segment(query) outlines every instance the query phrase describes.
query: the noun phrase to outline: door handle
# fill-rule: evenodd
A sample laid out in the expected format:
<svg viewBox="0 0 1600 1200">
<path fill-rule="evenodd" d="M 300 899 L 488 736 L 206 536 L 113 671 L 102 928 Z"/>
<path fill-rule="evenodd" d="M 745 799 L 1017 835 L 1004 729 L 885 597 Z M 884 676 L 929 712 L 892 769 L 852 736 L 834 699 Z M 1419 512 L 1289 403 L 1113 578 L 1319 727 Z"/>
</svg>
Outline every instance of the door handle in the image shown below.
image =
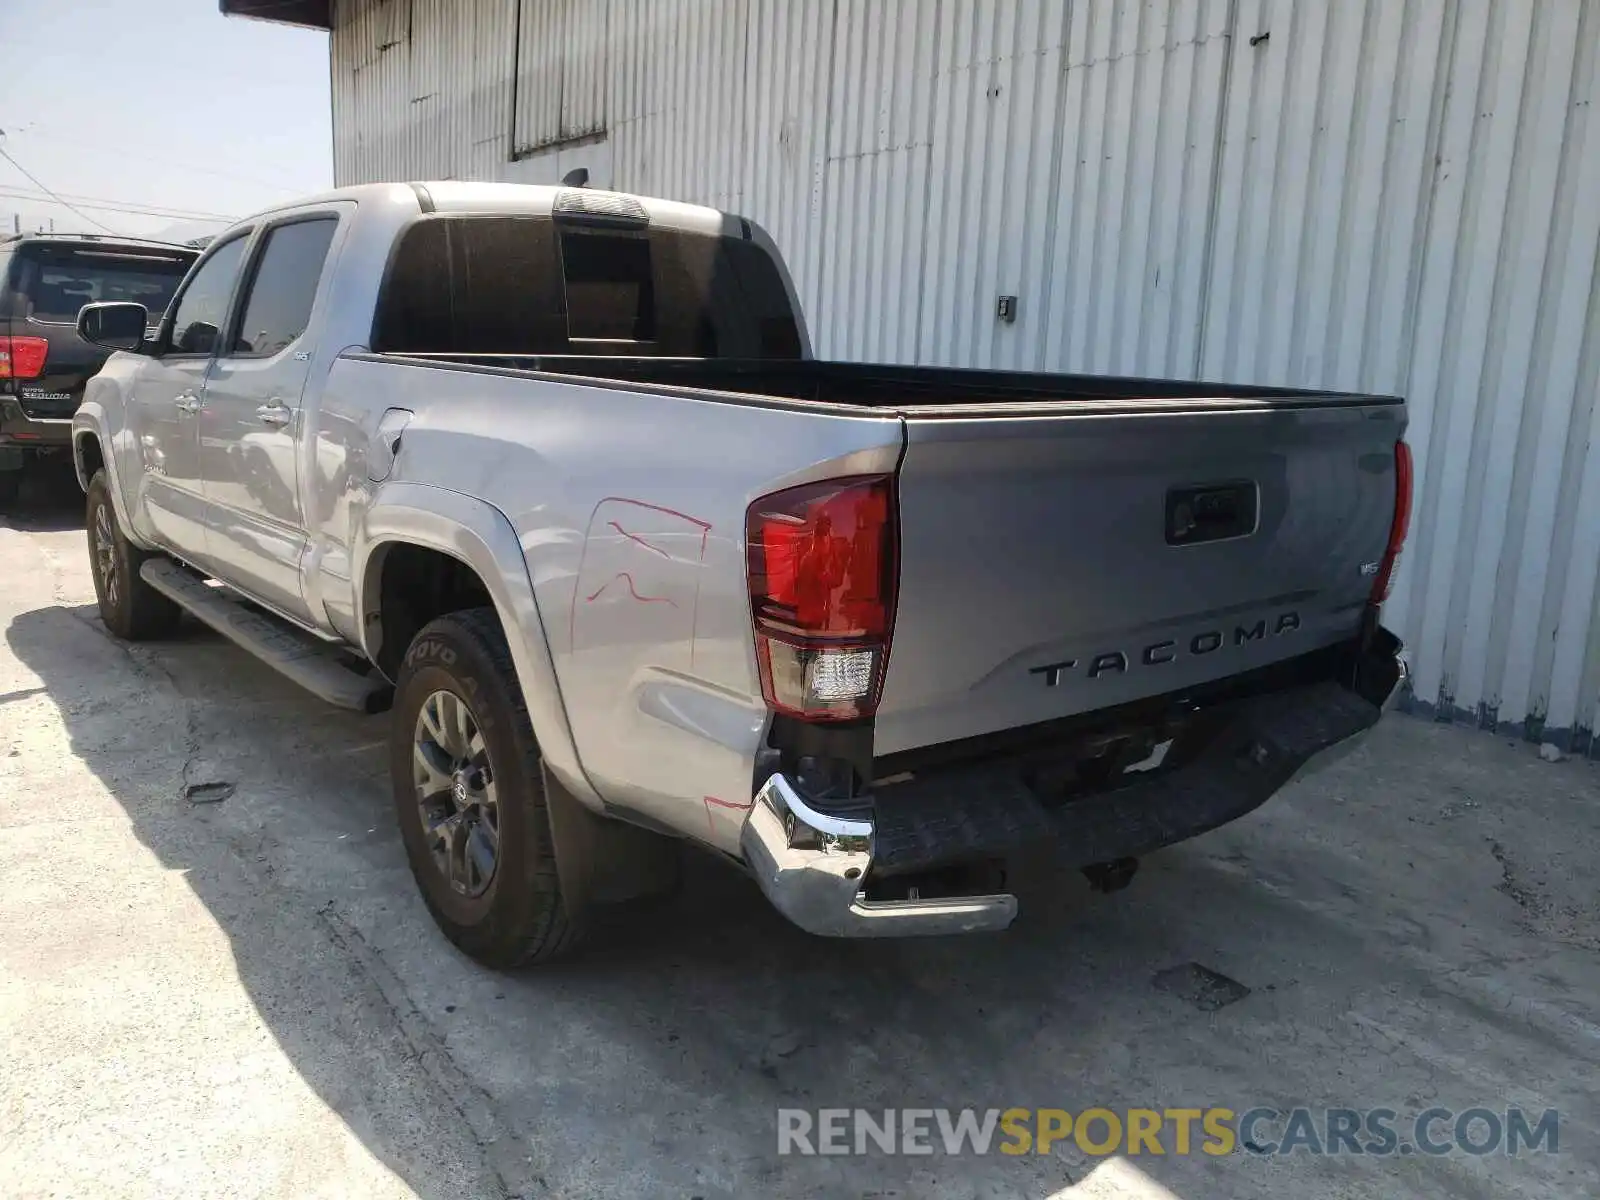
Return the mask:
<svg viewBox="0 0 1600 1200">
<path fill-rule="evenodd" d="M 191 415 L 201 409 L 201 402 L 197 395 L 191 392 L 186 392 L 179 395 L 174 402 L 176 407 L 183 415 Z"/>
<path fill-rule="evenodd" d="M 282 426 L 288 424 L 292 417 L 292 410 L 279 402 L 260 405 L 256 410 L 258 418 L 265 424 L 272 426 Z"/>
</svg>

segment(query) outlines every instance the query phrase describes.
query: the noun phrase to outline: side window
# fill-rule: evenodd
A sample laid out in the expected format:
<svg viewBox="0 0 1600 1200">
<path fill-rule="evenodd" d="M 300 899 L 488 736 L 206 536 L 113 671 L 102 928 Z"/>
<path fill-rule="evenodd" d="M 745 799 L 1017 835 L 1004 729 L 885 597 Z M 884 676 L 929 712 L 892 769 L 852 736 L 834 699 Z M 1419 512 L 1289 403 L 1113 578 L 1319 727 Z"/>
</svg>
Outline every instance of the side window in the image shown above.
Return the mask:
<svg viewBox="0 0 1600 1200">
<path fill-rule="evenodd" d="M 221 328 L 225 325 L 229 302 L 249 238 L 247 234 L 242 234 L 220 247 L 204 262 L 179 298 L 173 320 L 170 344 L 172 352 L 182 354 L 209 354 L 214 352 Z"/>
<path fill-rule="evenodd" d="M 273 228 L 268 235 L 254 272 L 232 353 L 237 355 L 266 356 L 277 354 L 297 340 L 305 332 L 330 244 L 337 225 L 337 218 L 330 217 L 298 221 Z"/>
</svg>

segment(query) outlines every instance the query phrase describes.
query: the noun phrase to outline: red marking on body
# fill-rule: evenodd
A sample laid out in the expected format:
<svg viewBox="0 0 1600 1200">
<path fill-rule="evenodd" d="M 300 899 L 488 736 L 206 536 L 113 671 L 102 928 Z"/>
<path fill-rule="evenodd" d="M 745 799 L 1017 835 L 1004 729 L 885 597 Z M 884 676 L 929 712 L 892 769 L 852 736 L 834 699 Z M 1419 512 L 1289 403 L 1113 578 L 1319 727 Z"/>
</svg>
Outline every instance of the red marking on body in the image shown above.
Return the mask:
<svg viewBox="0 0 1600 1200">
<path fill-rule="evenodd" d="M 594 514 L 606 503 L 615 502 L 661 513 L 679 519 L 699 528 L 701 532 L 700 563 L 704 561 L 711 524 L 699 518 L 672 508 L 629 497 L 607 496 L 598 501 L 591 516 L 590 531 L 592 535 Z M 645 603 L 665 602 L 677 608 L 676 602 L 667 597 L 640 596 L 630 574 L 624 571 L 584 599 L 591 604 L 618 578 L 626 580 L 633 599 Z M 625 530 L 615 520 L 608 523 L 624 536 L 670 559 L 671 555 L 643 539 Z M 568 646 L 576 648 L 576 600 L 569 609 Z M 578 565 L 578 577 L 582 579 L 590 538 L 586 537 Z M 691 641 L 691 666 L 693 662 L 694 649 Z"/>
<path fill-rule="evenodd" d="M 636 588 L 634 580 L 629 572 L 621 572 L 586 598 L 586 602 L 593 602 L 614 583 L 618 580 L 625 581 L 631 596 L 634 600 L 644 603 L 666 603 L 677 608 L 676 602 L 668 597 L 647 596 L 639 594 Z"/>
<path fill-rule="evenodd" d="M 686 520 L 708 531 L 713 528 L 711 524 L 695 517 L 677 510 L 628 497 L 611 496 L 600 500 L 601 504 L 614 500 L 618 502 L 630 504 L 660 512 Z"/>
<path fill-rule="evenodd" d="M 664 557 L 671 557 L 666 551 L 662 550 L 641 537 L 626 530 L 617 521 L 613 520 L 607 523 L 624 537 Z"/>
<path fill-rule="evenodd" d="M 633 505 L 679 518 L 700 527 L 702 531 L 701 554 L 703 560 L 708 533 L 714 528 L 710 523 L 681 511 L 629 497 L 609 496 L 601 500 L 600 504 L 612 501 Z"/>
<path fill-rule="evenodd" d="M 742 804 L 728 801 L 712 796 L 703 796 L 703 803 L 707 819 L 708 836 L 712 838 L 716 836 L 716 822 L 712 811 L 713 807 L 742 812 L 749 811 L 754 806 L 754 801 Z"/>
</svg>

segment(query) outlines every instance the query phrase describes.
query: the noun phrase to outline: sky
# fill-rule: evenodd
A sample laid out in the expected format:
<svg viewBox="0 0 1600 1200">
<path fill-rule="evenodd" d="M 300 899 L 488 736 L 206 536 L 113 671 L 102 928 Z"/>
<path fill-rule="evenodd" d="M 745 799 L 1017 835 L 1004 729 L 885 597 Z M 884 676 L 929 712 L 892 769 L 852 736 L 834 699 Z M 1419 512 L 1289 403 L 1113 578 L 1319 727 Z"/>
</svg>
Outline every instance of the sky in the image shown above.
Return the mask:
<svg viewBox="0 0 1600 1200">
<path fill-rule="evenodd" d="M 12 233 L 14 213 L 28 230 L 54 222 L 57 231 L 188 237 L 217 231 L 234 218 L 333 185 L 327 34 L 221 15 L 217 0 L 0 0 L 0 148 L 36 180 L 0 156 L 0 233 Z M 79 213 L 43 197 L 40 185 L 79 207 Z"/>
</svg>

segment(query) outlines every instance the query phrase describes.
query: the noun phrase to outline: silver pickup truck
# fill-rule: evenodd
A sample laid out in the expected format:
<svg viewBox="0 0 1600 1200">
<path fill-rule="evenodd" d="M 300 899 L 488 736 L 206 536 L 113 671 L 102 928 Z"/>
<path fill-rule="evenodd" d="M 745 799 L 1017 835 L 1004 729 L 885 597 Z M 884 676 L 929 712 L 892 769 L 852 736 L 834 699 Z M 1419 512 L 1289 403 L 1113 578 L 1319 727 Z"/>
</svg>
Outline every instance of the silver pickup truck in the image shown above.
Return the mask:
<svg viewBox="0 0 1600 1200">
<path fill-rule="evenodd" d="M 216 239 L 186 277 L 152 340 L 140 305 L 90 304 L 78 318 L 82 337 L 114 350 L 72 422 L 101 615 L 120 638 L 159 638 L 187 610 L 335 705 L 391 713 L 393 799 L 412 870 L 439 925 L 467 953 L 498 968 L 548 957 L 570 944 L 589 908 L 671 885 L 685 839 L 741 864 L 785 917 L 817 935 L 886 936 L 1003 929 L 1018 910 L 1005 875 L 1026 854 L 1051 853 L 1107 890 L 1127 882 L 1140 856 L 1250 812 L 1312 760 L 1371 726 L 1406 679 L 1399 643 L 1377 620 L 1408 525 L 1411 471 L 1400 398 L 1178 382 L 857 364 L 813 359 L 790 279 L 769 237 L 749 219 L 703 208 L 600 191 L 451 182 L 351 187 L 250 218 Z"/>
</svg>

